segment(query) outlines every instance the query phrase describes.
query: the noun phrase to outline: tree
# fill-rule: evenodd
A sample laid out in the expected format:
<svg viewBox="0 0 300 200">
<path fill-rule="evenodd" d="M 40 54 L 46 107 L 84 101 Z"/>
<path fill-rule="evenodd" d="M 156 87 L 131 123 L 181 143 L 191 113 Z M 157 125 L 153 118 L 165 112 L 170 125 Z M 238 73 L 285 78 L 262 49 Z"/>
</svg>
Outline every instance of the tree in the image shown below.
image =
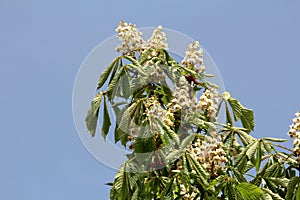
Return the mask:
<svg viewBox="0 0 300 200">
<path fill-rule="evenodd" d="M 294 150 L 279 144 L 287 140 L 275 138 L 254 138 L 250 134 L 254 129 L 254 116 L 253 111 L 245 107 L 227 92 L 219 94 L 218 87 L 206 79 L 212 75 L 206 74 L 202 57 L 204 53 L 196 41 L 189 45 L 184 58 L 180 64 L 169 53 L 165 35 L 160 25 L 153 33 L 152 37 L 148 41 L 144 41 L 135 25 L 121 21 L 117 29 L 118 37 L 123 43 L 115 49 L 122 54 L 113 61 L 99 77 L 97 89 L 98 93 L 92 101 L 91 106 L 86 118 L 86 124 L 91 136 L 95 136 L 99 114 L 103 119 L 102 134 L 105 139 L 112 125 L 108 108 L 112 108 L 117 117 L 114 132 L 114 139 L 132 151 L 128 156 L 128 160 L 121 166 L 111 185 L 110 199 L 114 200 L 155 199 L 230 199 L 252 200 L 261 199 L 300 199 L 299 175 L 300 163 L 299 137 L 300 129 L 300 112 L 296 113 L 296 117 L 293 121 L 289 134 L 294 140 Z M 226 112 L 226 123 L 218 122 L 217 117 L 222 107 Z M 107 88 L 103 89 L 107 82 Z"/>
</svg>

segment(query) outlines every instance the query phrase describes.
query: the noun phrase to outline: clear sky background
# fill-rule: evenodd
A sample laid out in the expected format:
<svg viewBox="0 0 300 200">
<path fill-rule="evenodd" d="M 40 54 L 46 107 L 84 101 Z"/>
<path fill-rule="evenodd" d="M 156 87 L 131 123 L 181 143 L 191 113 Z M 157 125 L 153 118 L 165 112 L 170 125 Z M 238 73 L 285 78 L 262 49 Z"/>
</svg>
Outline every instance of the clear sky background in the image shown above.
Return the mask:
<svg viewBox="0 0 300 200">
<path fill-rule="evenodd" d="M 267 136 L 288 138 L 286 134 L 296 111 L 300 109 L 299 77 L 300 73 L 300 0 L 254 0 L 250 1 L 232 0 L 216 0 L 172 1 L 166 0 L 138 1 L 134 0 L 122 1 L 74 1 L 0 0 L 0 124 L 1 128 L 0 151 L 0 199 L 7 200 L 57 200 L 108 199 L 109 188 L 103 184 L 112 180 L 116 172 L 106 167 L 96 160 L 86 151 L 77 134 L 72 116 L 72 91 L 76 73 L 87 54 L 99 43 L 114 34 L 116 26 L 121 19 L 135 23 L 140 27 L 155 26 L 159 25 L 179 31 L 199 40 L 210 54 L 218 66 L 223 78 L 227 90 L 247 107 L 255 109 L 256 125 L 254 136 L 259 137 Z"/>
</svg>

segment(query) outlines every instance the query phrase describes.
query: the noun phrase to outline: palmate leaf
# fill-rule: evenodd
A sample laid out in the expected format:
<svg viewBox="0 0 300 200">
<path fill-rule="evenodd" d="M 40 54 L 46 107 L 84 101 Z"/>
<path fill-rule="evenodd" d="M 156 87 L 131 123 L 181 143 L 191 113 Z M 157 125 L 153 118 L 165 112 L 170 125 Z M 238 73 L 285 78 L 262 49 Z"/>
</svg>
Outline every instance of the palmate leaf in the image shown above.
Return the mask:
<svg viewBox="0 0 300 200">
<path fill-rule="evenodd" d="M 96 136 L 95 135 L 96 130 L 97 126 L 98 120 L 99 109 L 101 104 L 103 94 L 101 91 L 100 94 L 99 92 L 93 100 L 92 100 L 90 109 L 89 110 L 85 120 L 86 121 L 86 125 L 92 137 Z"/>
<path fill-rule="evenodd" d="M 117 58 L 113 60 L 113 61 L 102 73 L 98 81 L 98 84 L 97 89 L 99 89 L 103 86 L 107 79 L 113 68 L 115 68 L 116 65 L 116 68 L 119 63 L 120 57 L 117 57 Z"/>
<path fill-rule="evenodd" d="M 244 182 L 245 183 L 241 183 L 236 186 L 237 189 L 243 198 L 243 200 L 256 200 L 260 198 L 263 194 L 263 191 L 258 187 L 257 186 L 250 183 Z"/>
<path fill-rule="evenodd" d="M 238 167 L 243 166 L 243 170 L 245 166 L 245 161 L 250 160 L 252 160 L 254 157 L 254 155 L 257 149 L 258 145 L 258 141 L 255 141 L 253 142 L 245 148 L 242 151 L 235 159 L 234 164 L 235 167 Z"/>
<path fill-rule="evenodd" d="M 115 177 L 114 186 L 113 184 L 113 189 L 116 190 L 117 195 L 114 195 L 118 197 L 117 199 L 123 200 L 127 200 L 130 196 L 130 186 L 128 182 L 129 177 L 129 173 L 126 172 L 126 163 L 127 162 L 123 163 L 116 175 Z"/>
<path fill-rule="evenodd" d="M 246 146 L 254 142 L 255 140 L 256 142 L 256 139 L 247 133 L 242 130 L 238 129 L 235 130 L 235 131 L 241 140 L 244 146 Z"/>
<path fill-rule="evenodd" d="M 132 162 L 124 162 L 117 173 L 115 177 L 115 181 L 114 181 L 112 189 L 115 190 L 114 195 L 118 197 L 113 199 L 122 200 L 130 200 L 136 187 L 137 181 L 139 178 L 140 174 L 136 173 L 131 173 L 127 171 L 134 171 L 136 170 L 135 167 Z"/>
<path fill-rule="evenodd" d="M 242 106 L 240 102 L 237 100 L 231 97 L 227 100 L 231 107 L 233 112 L 235 121 L 241 120 L 242 123 L 244 128 L 246 128 L 248 132 L 253 131 L 254 129 L 255 124 L 254 121 L 254 115 L 253 111 Z"/>
<path fill-rule="evenodd" d="M 253 167 L 255 166 L 255 156 L 254 156 L 256 151 L 257 151 L 258 144 L 258 140 L 253 142 L 242 150 L 242 151 L 239 155 L 235 157 L 234 161 L 234 165 L 233 166 L 238 168 L 238 171 L 239 169 L 241 173 L 243 173 L 249 170 Z M 247 162 L 248 161 L 250 162 Z"/>
<path fill-rule="evenodd" d="M 109 112 L 107 107 L 106 98 L 104 95 L 104 107 L 103 118 L 102 133 L 103 138 L 105 139 L 109 131 L 110 125 L 111 127 L 111 122 Z"/>
</svg>

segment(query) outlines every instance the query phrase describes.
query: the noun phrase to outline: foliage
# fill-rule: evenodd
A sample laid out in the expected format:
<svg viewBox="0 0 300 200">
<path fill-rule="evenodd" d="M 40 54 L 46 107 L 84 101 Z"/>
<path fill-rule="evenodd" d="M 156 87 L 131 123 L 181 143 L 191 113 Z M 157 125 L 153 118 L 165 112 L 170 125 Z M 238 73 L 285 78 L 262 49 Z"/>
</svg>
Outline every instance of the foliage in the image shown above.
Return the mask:
<svg viewBox="0 0 300 200">
<path fill-rule="evenodd" d="M 98 117 L 102 115 L 102 134 L 105 139 L 111 127 L 109 104 L 117 116 L 114 131 L 115 142 L 121 142 L 125 148 L 132 149 L 132 154 L 128 156 L 128 160 L 120 168 L 111 186 L 110 198 L 114 200 L 155 199 L 221 199 L 242 199 L 246 200 L 267 199 L 300 199 L 299 159 L 295 156 L 294 151 L 279 144 L 286 140 L 275 138 L 254 138 L 249 133 L 254 130 L 254 115 L 252 110 L 246 108 L 236 99 L 227 92 L 219 94 L 217 88 L 206 79 L 211 76 L 206 74 L 202 59 L 203 53 L 197 42 L 191 43 L 181 64 L 175 61 L 168 52 L 165 35 L 160 27 L 156 30 L 148 43 L 142 40 L 134 25 L 121 22 L 117 30 L 124 45 L 117 48 L 123 53 L 113 61 L 100 76 L 97 87 L 98 93 L 92 101 L 91 106 L 86 118 L 86 125 L 92 136 L 96 133 Z M 226 123 L 218 122 L 217 117 L 222 107 L 226 110 Z M 138 41 L 135 37 L 125 38 L 129 31 L 131 35 L 137 35 Z M 106 84 L 106 90 L 99 91 Z"/>
</svg>

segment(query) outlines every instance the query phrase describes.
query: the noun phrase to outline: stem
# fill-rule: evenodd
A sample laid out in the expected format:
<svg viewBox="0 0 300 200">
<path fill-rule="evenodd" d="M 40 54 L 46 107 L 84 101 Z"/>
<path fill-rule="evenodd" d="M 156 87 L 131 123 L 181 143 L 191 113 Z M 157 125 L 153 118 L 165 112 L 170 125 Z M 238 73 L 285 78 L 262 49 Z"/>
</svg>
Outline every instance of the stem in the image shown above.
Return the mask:
<svg viewBox="0 0 300 200">
<path fill-rule="evenodd" d="M 293 152 L 293 150 L 284 146 L 277 144 L 272 144 L 275 146 L 279 147 L 288 151 Z"/>
</svg>

